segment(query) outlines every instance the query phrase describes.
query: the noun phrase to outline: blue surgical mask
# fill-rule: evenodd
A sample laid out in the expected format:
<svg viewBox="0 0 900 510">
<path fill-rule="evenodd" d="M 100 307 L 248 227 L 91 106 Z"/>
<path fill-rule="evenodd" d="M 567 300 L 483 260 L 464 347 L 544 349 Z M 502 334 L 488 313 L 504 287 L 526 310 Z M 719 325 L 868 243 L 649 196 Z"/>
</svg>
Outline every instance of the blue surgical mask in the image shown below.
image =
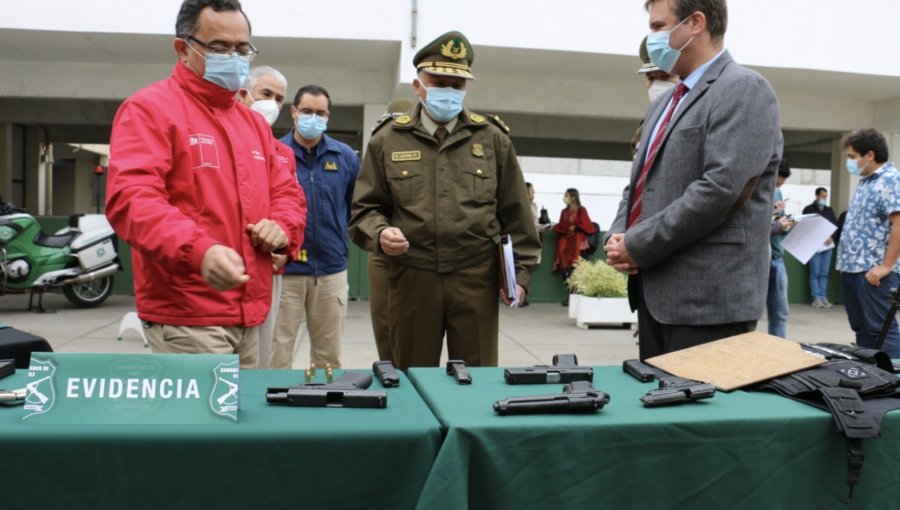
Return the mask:
<svg viewBox="0 0 900 510">
<path fill-rule="evenodd" d="M 671 73 L 677 61 L 681 55 L 681 51 L 689 45 L 693 41 L 693 36 L 679 49 L 673 49 L 670 45 L 670 34 L 690 18 L 686 18 L 671 30 L 648 33 L 646 47 L 651 60 L 660 70 Z"/>
<path fill-rule="evenodd" d="M 426 87 L 427 93 L 425 104 L 425 108 L 430 117 L 435 121 L 443 123 L 450 121 L 459 115 L 462 110 L 465 91 L 456 89 L 451 87 Z"/>
<path fill-rule="evenodd" d="M 249 62 L 241 59 L 236 53 L 231 55 L 224 55 L 212 53 L 205 54 L 205 70 L 204 79 L 230 91 L 237 91 L 244 82 L 248 75 L 250 66 Z"/>
<path fill-rule="evenodd" d="M 827 200 L 817 200 L 817 203 L 819 207 L 823 208 L 827 207 Z"/>
<path fill-rule="evenodd" d="M 299 114 L 296 127 L 301 136 L 308 140 L 315 140 L 325 132 L 327 127 L 328 118 L 312 114 Z"/>
<path fill-rule="evenodd" d="M 848 157 L 846 163 L 848 172 L 853 175 L 860 175 L 865 168 L 868 164 L 868 163 L 861 168 L 858 165 L 856 159 Z"/>
</svg>

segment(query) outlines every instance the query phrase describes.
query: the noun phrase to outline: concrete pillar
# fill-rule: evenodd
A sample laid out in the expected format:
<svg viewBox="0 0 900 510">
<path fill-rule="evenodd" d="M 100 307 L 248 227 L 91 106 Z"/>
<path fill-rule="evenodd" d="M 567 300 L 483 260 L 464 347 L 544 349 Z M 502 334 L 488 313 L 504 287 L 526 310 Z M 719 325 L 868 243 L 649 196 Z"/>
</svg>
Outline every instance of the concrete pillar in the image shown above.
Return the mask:
<svg viewBox="0 0 900 510">
<path fill-rule="evenodd" d="M 850 133 L 846 133 L 841 136 L 841 139 L 832 142 L 831 157 L 831 184 L 830 203 L 837 216 L 848 209 L 850 199 L 859 182 L 860 177 L 851 175 L 846 169 L 846 155 L 842 147 L 843 138 Z"/>
<path fill-rule="evenodd" d="M 372 133 L 372 130 L 382 118 L 387 108 L 387 104 L 365 104 L 363 107 L 363 123 L 362 130 L 363 138 L 362 143 L 361 158 L 363 157 Z"/>
<path fill-rule="evenodd" d="M 0 123 L 0 196 L 6 200 L 13 200 L 12 196 L 13 154 L 13 149 L 12 124 L 8 123 Z"/>
<path fill-rule="evenodd" d="M 23 207 L 40 215 L 46 214 L 45 206 L 46 186 L 46 166 L 43 161 L 42 155 L 44 138 L 44 132 L 40 127 L 28 126 L 25 131 L 24 163 L 25 167 L 25 200 Z"/>
</svg>

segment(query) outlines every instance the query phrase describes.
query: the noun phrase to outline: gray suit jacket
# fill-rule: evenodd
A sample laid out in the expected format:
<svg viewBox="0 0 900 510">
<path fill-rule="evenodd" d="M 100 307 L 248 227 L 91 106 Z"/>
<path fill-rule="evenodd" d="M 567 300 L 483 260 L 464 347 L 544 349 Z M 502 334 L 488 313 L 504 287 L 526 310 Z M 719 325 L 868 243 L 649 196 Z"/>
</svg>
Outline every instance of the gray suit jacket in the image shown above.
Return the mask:
<svg viewBox="0 0 900 510">
<path fill-rule="evenodd" d="M 624 190 L 618 213 L 608 235 L 625 232 L 626 247 L 639 267 L 647 309 L 659 323 L 683 325 L 709 325 L 758 320 L 765 305 L 770 260 L 768 248 L 774 184 L 783 146 L 779 109 L 774 92 L 762 76 L 735 63 L 727 50 L 710 66 L 693 89 L 688 92 L 668 126 L 644 188 L 641 221 L 626 231 L 626 222 L 632 199 L 631 191 L 642 168 L 652 129 L 645 129 L 640 144 L 642 148 L 632 167 L 631 184 Z M 664 111 L 671 93 L 652 103 L 643 125 L 654 126 Z M 637 304 L 631 292 L 632 309 Z"/>
</svg>

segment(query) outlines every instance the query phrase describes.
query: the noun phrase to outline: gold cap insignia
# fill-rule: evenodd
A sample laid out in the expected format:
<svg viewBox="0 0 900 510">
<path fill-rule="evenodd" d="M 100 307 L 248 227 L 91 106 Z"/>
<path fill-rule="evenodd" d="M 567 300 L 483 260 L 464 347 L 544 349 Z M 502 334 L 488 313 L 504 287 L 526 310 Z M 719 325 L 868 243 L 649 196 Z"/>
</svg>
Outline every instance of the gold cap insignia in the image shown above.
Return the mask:
<svg viewBox="0 0 900 510">
<path fill-rule="evenodd" d="M 482 144 L 476 143 L 472 145 L 472 152 L 474 156 L 478 157 L 482 157 L 484 156 L 484 152 Z"/>
<path fill-rule="evenodd" d="M 467 49 L 465 44 L 461 38 L 457 37 L 440 46 L 441 48 L 441 55 L 454 60 L 461 60 L 467 58 Z"/>
<path fill-rule="evenodd" d="M 404 125 L 408 124 L 411 120 L 410 116 L 408 115 L 403 115 L 399 117 L 394 121 L 398 124 Z"/>
<path fill-rule="evenodd" d="M 485 122 L 485 118 L 482 116 L 478 114 L 472 113 L 469 117 L 471 121 L 477 123 L 481 123 Z"/>
</svg>

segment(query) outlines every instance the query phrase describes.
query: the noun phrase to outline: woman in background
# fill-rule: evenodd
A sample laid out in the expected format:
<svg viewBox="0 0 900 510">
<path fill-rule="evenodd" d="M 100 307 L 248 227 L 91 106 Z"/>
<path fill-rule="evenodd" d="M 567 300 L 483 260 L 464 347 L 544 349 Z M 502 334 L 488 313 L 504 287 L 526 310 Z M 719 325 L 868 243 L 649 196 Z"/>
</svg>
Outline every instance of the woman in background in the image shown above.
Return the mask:
<svg viewBox="0 0 900 510">
<path fill-rule="evenodd" d="M 588 248 L 587 236 L 595 233 L 595 229 L 586 209 L 581 206 L 578 189 L 570 188 L 565 191 L 563 200 L 567 207 L 561 211 L 559 222 L 553 228 L 557 235 L 557 245 L 553 263 L 553 271 L 563 270 L 564 280 L 569 278 L 575 263 L 580 257 L 582 251 Z M 568 298 L 562 304 L 567 305 Z"/>
</svg>

